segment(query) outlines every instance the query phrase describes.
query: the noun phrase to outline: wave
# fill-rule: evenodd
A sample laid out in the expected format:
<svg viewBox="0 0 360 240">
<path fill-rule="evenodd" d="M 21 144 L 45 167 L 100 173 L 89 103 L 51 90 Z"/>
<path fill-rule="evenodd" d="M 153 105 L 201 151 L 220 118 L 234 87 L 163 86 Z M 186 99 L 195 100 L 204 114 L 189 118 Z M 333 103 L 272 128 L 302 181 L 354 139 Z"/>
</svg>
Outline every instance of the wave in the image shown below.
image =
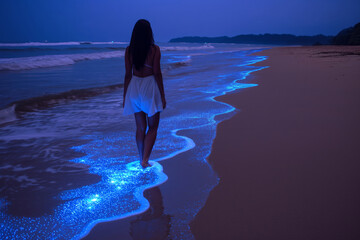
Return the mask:
<svg viewBox="0 0 360 240">
<path fill-rule="evenodd" d="M 68 46 L 89 45 L 112 45 L 125 44 L 129 44 L 129 42 L 116 42 L 112 41 L 108 42 L 94 42 L 86 41 L 78 42 L 72 41 L 74 42 L 37 42 L 15 43 L 0 43 L 0 47 L 36 47 L 57 46 Z M 197 50 L 213 48 L 215 47 L 208 43 L 203 44 L 205 45 L 199 46 L 195 46 L 191 47 L 187 46 L 160 46 L 161 50 L 166 51 L 174 51 L 193 50 Z"/>
<path fill-rule="evenodd" d="M 110 42 L 91 42 L 87 43 L 75 42 L 51 43 L 38 43 L 0 43 L 0 46 L 27 46 L 27 48 L 0 48 L 0 51 L 15 51 L 19 52 L 24 51 L 44 51 L 51 50 L 62 51 L 65 49 L 54 48 L 50 48 L 50 46 L 70 45 L 72 47 L 67 47 L 66 50 L 96 50 L 107 49 L 113 51 L 106 51 L 91 53 L 58 54 L 50 55 L 45 55 L 26 57 L 4 58 L 0 58 L 0 71 L 8 71 L 27 70 L 39 68 L 54 67 L 59 66 L 70 65 L 80 61 L 89 60 L 105 59 L 110 58 L 123 57 L 125 54 L 125 47 L 116 45 L 103 47 L 92 46 L 90 45 L 103 44 L 116 44 L 121 42 L 112 43 Z M 214 48 L 215 47 L 209 44 L 203 44 L 205 45 L 192 47 L 186 46 L 174 46 L 160 47 L 162 51 L 188 51 L 208 49 Z M 49 46 L 49 48 L 43 47 L 41 46 Z M 75 45 L 79 45 L 79 47 L 73 46 Z M 183 62 L 178 64 L 184 64 Z M 85 46 L 89 44 L 90 46 Z"/>
<path fill-rule="evenodd" d="M 165 64 L 167 65 L 162 66 L 163 71 L 165 74 L 169 71 L 173 69 L 185 66 L 188 66 L 192 60 L 191 57 L 192 56 L 185 56 L 187 57 L 180 59 L 182 60 L 176 61 L 170 61 L 172 62 Z"/>
<path fill-rule="evenodd" d="M 71 100 L 80 100 L 85 99 L 96 96 L 102 94 L 110 92 L 123 87 L 123 84 L 117 84 L 113 85 L 82 89 L 77 89 L 53 94 L 49 94 L 37 97 L 16 101 L 9 104 L 4 108 L 0 110 L 0 125 L 9 122 L 16 120 L 18 115 L 25 112 L 30 112 L 44 109 L 49 108 L 58 104 L 65 103 Z M 181 67 L 189 65 L 191 61 L 191 57 L 189 55 L 185 60 L 173 62 L 166 64 L 162 66 L 164 75 L 170 70 Z"/>
<path fill-rule="evenodd" d="M 90 42 L 84 41 L 82 42 L 36 42 L 18 43 L 0 43 L 0 47 L 18 47 L 37 46 L 62 46 L 75 45 L 79 45 L 92 44 L 97 45 L 102 44 L 100 45 L 109 44 L 128 44 L 128 42 L 116 42 L 112 41 L 108 42 Z"/>
<path fill-rule="evenodd" d="M 117 84 L 101 87 L 90 88 L 84 89 L 77 89 L 59 93 L 45 95 L 17 101 L 11 103 L 5 108 L 0 110 L 0 124 L 11 122 L 18 119 L 23 113 L 49 108 L 62 103 L 66 103 L 73 100 L 81 100 L 85 99 L 110 92 L 123 87 L 123 84 Z"/>
<path fill-rule="evenodd" d="M 127 48 L 123 46 L 105 46 L 107 47 L 101 46 L 102 47 L 94 46 L 90 46 L 92 45 L 88 46 L 73 46 L 65 48 L 44 47 L 38 46 L 40 47 L 34 46 L 36 47 L 17 48 L 0 48 L 0 52 L 23 52 L 28 51 L 26 52 L 39 51 L 55 51 L 74 50 L 101 50 L 105 49 L 116 50 L 124 50 Z"/>
<path fill-rule="evenodd" d="M 59 66 L 70 65 L 80 61 L 89 60 L 105 59 L 110 58 L 123 57 L 125 52 L 123 51 L 110 51 L 106 52 L 102 52 L 81 54 L 73 54 L 53 55 L 49 55 L 28 57 L 10 58 L 6 58 L 0 59 L 0 71 L 7 71 L 28 70 L 37 68 L 54 67 Z M 174 68 L 183 66 L 187 65 L 191 60 L 189 55 L 186 60 L 169 63 L 165 68 L 169 70 Z M 118 48 L 123 50 L 125 48 Z"/>
<path fill-rule="evenodd" d="M 87 60 L 91 60 L 111 58 L 120 57 L 124 56 L 124 51 L 107 51 L 109 52 L 104 52 L 81 54 L 75 54 L 53 55 L 49 55 L 29 57 L 10 58 L 6 58 L 0 59 L 0 71 L 5 71 L 26 70 L 38 68 L 51 67 L 67 65 L 70 65 L 80 61 Z"/>
<path fill-rule="evenodd" d="M 191 47 L 187 46 L 175 46 L 161 47 L 159 48 L 163 51 L 179 51 L 196 50 L 208 49 L 212 49 L 215 47 L 210 44 L 205 44 L 201 46 L 195 46 Z"/>
<path fill-rule="evenodd" d="M 15 112 L 15 105 L 12 105 L 4 109 L 1 109 L 0 112 L 0 125 L 6 123 L 14 121 L 17 119 Z"/>
<path fill-rule="evenodd" d="M 78 89 L 52 94 L 47 94 L 42 96 L 25 99 L 13 102 L 8 105 L 4 108 L 0 110 L 0 125 L 17 120 L 23 113 L 46 109 L 54 106 L 59 104 L 66 103 L 73 100 L 83 100 L 92 97 L 107 93 L 123 87 L 123 84 L 117 84 L 113 85 L 82 89 Z M 187 66 L 191 60 L 189 57 L 187 60 L 176 62 L 169 63 L 164 66 L 164 73 L 169 70 L 185 66 Z"/>
</svg>

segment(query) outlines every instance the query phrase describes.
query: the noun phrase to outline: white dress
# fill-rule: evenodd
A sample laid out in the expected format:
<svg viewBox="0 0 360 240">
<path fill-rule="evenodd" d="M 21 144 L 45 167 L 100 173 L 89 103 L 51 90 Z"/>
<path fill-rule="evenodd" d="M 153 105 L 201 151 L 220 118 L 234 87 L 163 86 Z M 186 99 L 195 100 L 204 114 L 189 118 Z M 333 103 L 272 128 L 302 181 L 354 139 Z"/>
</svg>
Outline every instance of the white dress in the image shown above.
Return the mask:
<svg viewBox="0 0 360 240">
<path fill-rule="evenodd" d="M 146 77 L 138 77 L 133 75 L 130 81 L 125 98 L 125 104 L 123 114 L 127 115 L 142 111 L 146 113 L 150 117 L 157 113 L 163 110 L 160 91 L 155 79 L 154 74 Z"/>
</svg>

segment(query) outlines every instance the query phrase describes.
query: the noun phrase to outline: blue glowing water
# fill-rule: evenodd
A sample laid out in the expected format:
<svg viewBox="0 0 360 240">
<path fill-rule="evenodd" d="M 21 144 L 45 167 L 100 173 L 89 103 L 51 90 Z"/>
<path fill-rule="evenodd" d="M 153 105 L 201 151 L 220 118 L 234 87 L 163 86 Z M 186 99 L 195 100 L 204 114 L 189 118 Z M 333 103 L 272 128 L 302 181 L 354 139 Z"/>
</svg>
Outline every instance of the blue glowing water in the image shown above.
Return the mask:
<svg viewBox="0 0 360 240">
<path fill-rule="evenodd" d="M 105 93 L 86 98 L 76 98 L 71 101 L 58 102 L 53 106 L 45 108 L 36 108 L 23 114 L 14 121 L 8 121 L 0 126 L 0 155 L 2 159 L 0 167 L 1 194 L 0 199 L 0 239 L 78 239 L 87 234 L 96 223 L 123 218 L 143 212 L 149 207 L 149 202 L 143 196 L 144 190 L 164 183 L 171 175 L 167 176 L 159 162 L 166 159 L 170 160 L 176 156 L 193 148 L 192 159 L 198 167 L 212 170 L 205 161 L 210 152 L 218 123 L 231 116 L 235 108 L 227 104 L 216 101 L 215 97 L 244 88 L 257 86 L 245 81 L 249 74 L 263 68 L 248 65 L 263 60 L 267 57 L 252 56 L 248 54 L 259 51 L 259 47 L 224 44 L 202 45 L 191 44 L 177 45 L 162 44 L 162 64 L 168 107 L 161 115 L 158 137 L 151 157 L 153 166 L 144 170 L 140 167 L 134 137 L 135 124 L 132 116 L 122 116 L 122 89 L 118 88 Z M 108 54 L 103 48 L 97 49 L 59 50 L 63 56 L 58 58 L 53 49 L 43 49 L 37 52 L 26 48 L 22 56 L 18 51 L 12 56 L 7 52 L 10 57 L 32 57 L 44 54 L 51 56 L 55 65 L 49 68 L 34 66 L 30 69 L 0 72 L 3 105 L 25 98 L 35 97 L 50 93 L 59 93 L 76 88 L 99 87 L 121 83 L 124 74 L 123 55 L 123 45 L 120 45 L 117 53 Z M 164 211 L 174 212 L 172 223 L 172 239 L 192 239 L 187 224 L 203 204 L 208 193 L 217 181 L 215 174 L 208 173 L 208 184 L 201 185 L 203 193 L 189 202 L 181 210 L 183 215 L 176 217 L 177 212 L 170 209 Z M 76 61 L 67 65 L 62 65 L 64 56 L 83 54 L 78 58 L 95 53 L 97 57 L 89 61 Z M 0 61 L 13 67 L 14 59 Z M 31 59 L 22 59 L 22 64 L 26 65 Z M 29 85 L 33 86 L 25 93 L 24 86 Z M 184 134 L 185 130 L 192 134 Z M 43 203 L 39 207 L 36 202 Z"/>
</svg>

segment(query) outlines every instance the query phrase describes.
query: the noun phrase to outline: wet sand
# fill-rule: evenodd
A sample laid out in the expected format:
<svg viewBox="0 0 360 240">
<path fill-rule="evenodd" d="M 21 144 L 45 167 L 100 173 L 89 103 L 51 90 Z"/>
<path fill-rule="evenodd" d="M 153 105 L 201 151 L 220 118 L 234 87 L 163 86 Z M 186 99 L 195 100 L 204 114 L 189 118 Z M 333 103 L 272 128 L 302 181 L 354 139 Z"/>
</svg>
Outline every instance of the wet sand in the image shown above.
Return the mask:
<svg viewBox="0 0 360 240">
<path fill-rule="evenodd" d="M 256 65 L 271 67 L 252 74 L 250 82 L 259 84 L 258 87 L 246 89 L 240 92 L 219 97 L 218 100 L 231 104 L 241 110 L 234 117 L 219 124 L 209 161 L 220 178 L 220 182 L 211 192 L 205 205 L 190 224 L 192 232 L 197 239 L 302 239 L 360 239 L 360 54 L 360 47 L 336 46 L 316 46 L 312 47 L 280 47 L 264 51 L 256 54 L 270 56 L 267 60 Z"/>
<path fill-rule="evenodd" d="M 193 239 L 188 224 L 205 203 L 208 193 L 217 182 L 217 178 L 210 166 L 206 163 L 199 161 L 198 157 L 201 146 L 197 139 L 198 131 L 191 130 L 182 130 L 178 132 L 181 135 L 189 137 L 194 140 L 196 147 L 191 149 L 168 160 L 161 161 L 164 171 L 169 177 L 167 181 L 159 186 L 144 191 L 144 197 L 150 202 L 150 208 L 144 213 L 126 218 L 107 222 L 97 223 L 91 230 L 88 235 L 82 238 L 82 240 L 140 240 Z M 127 204 L 124 202 L 114 202 L 114 204 Z"/>
</svg>

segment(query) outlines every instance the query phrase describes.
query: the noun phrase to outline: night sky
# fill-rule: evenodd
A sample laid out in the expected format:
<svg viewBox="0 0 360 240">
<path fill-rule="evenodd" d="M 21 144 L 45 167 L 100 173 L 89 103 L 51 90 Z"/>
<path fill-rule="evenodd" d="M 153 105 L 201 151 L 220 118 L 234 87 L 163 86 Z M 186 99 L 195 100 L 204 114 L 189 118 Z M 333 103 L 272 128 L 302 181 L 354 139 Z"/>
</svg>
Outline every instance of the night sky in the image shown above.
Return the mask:
<svg viewBox="0 0 360 240">
<path fill-rule="evenodd" d="M 360 21 L 360 0 L 354 0 L 0 0 L 0 42 L 56 41 L 129 41 L 132 29 L 136 21 L 141 18 L 148 19 L 152 24 L 155 40 L 159 42 L 165 42 L 174 37 L 189 36 L 234 36 L 240 34 L 287 33 L 298 35 L 313 35 L 317 34 L 336 35 L 340 30 L 354 25 Z"/>
</svg>

